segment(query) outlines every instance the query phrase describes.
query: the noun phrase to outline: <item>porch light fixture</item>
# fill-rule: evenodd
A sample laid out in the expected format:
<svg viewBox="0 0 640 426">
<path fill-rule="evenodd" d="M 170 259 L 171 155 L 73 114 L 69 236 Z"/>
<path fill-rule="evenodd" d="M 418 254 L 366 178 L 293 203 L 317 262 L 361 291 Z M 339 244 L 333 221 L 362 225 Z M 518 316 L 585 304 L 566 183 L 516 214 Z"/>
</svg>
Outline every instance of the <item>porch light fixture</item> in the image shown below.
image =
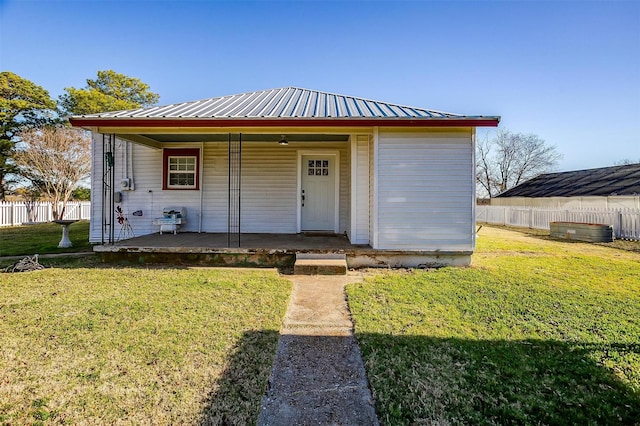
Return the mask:
<svg viewBox="0 0 640 426">
<path fill-rule="evenodd" d="M 281 138 L 278 143 L 279 145 L 286 146 L 288 145 L 288 142 L 286 138 L 286 135 L 281 135 Z"/>
</svg>

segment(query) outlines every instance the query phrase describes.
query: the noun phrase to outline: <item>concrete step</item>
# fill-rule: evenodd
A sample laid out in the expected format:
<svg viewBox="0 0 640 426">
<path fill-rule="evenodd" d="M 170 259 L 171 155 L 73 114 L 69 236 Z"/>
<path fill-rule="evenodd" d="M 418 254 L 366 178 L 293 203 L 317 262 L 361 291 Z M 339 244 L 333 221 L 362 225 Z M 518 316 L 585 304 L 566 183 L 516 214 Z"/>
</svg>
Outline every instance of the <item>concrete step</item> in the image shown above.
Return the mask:
<svg viewBox="0 0 640 426">
<path fill-rule="evenodd" d="M 346 254 L 326 253 L 320 254 L 298 253 L 297 252 L 294 267 L 294 274 L 299 275 L 345 275 L 347 271 Z"/>
</svg>

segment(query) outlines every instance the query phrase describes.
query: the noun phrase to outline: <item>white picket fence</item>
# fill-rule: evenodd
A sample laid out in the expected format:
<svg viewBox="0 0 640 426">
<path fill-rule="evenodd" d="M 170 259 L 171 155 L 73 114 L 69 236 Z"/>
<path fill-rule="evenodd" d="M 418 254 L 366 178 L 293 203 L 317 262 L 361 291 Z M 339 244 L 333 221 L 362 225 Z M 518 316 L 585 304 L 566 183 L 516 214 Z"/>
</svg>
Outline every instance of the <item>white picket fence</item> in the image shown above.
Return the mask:
<svg viewBox="0 0 640 426">
<path fill-rule="evenodd" d="M 53 220 L 53 209 L 50 203 L 39 202 L 30 204 L 23 202 L 0 202 L 0 227 L 7 226 L 13 226 L 31 223 L 39 223 L 48 222 Z M 64 219 L 73 220 L 90 220 L 91 202 L 67 202 Z"/>
<path fill-rule="evenodd" d="M 550 229 L 549 224 L 554 221 L 606 224 L 612 225 L 615 237 L 619 239 L 640 240 L 640 209 L 568 209 L 538 208 L 503 206 L 489 206 L 477 205 L 476 210 L 476 221 L 496 224 L 539 229 Z"/>
</svg>

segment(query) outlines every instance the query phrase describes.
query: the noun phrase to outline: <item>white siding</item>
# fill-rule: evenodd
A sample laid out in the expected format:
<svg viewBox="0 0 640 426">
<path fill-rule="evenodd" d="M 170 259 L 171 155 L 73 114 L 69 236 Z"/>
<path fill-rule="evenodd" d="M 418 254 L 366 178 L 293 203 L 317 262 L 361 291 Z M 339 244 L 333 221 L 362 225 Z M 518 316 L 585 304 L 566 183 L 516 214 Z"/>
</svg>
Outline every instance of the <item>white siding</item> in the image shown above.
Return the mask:
<svg viewBox="0 0 640 426">
<path fill-rule="evenodd" d="M 349 179 L 350 169 L 347 143 L 291 143 L 285 147 L 269 142 L 247 142 L 243 144 L 242 161 L 241 222 L 242 233 L 295 233 L 297 225 L 297 151 L 319 149 L 340 151 L 340 233 L 346 232 L 349 225 L 349 208 L 350 196 Z M 201 156 L 203 176 L 199 190 L 162 190 L 162 151 L 133 143 L 133 174 L 135 189 L 131 191 L 122 191 L 123 199 L 121 206 L 128 218 L 136 236 L 157 232 L 158 228 L 152 224 L 153 218 L 161 216 L 163 207 L 187 207 L 187 224 L 180 230 L 188 232 L 227 232 L 228 168 L 227 144 L 218 142 L 204 142 Z M 91 242 L 99 242 L 101 238 L 102 198 L 102 134 L 95 134 L 94 139 L 92 187 L 92 211 Z M 124 142 L 118 140 L 116 144 L 116 162 L 114 170 L 118 190 L 120 180 L 126 176 L 122 151 Z M 165 148 L 201 148 L 201 143 L 189 144 L 166 143 Z M 132 216 L 132 211 L 142 210 L 143 216 Z M 202 198 L 202 228 L 200 226 L 201 194 Z M 116 222 L 115 236 L 118 236 L 119 226 Z"/>
<path fill-rule="evenodd" d="M 350 140 L 347 144 L 347 162 L 349 165 L 348 172 L 347 176 L 343 176 L 343 180 L 344 179 L 349 191 L 349 196 L 347 204 L 347 209 L 346 234 L 348 239 L 353 242 L 354 240 L 353 229 L 352 227 L 354 218 L 353 217 L 355 207 L 353 204 L 354 196 L 354 192 L 353 183 L 354 177 L 352 176 L 354 168 L 353 157 L 354 153 L 352 140 L 353 136 L 351 136 Z"/>
<path fill-rule="evenodd" d="M 155 149 L 130 143 L 132 152 L 133 170 L 133 176 L 123 176 L 132 178 L 135 190 L 131 191 L 122 191 L 122 201 L 120 205 L 129 220 L 135 236 L 146 235 L 158 229 L 151 224 L 152 218 L 161 216 L 163 207 L 162 184 L 162 150 Z M 116 189 L 120 189 L 118 183 L 122 176 L 122 164 L 126 161 L 122 157 L 123 144 L 119 140 L 116 144 L 116 161 L 115 165 Z M 193 202 L 187 208 L 187 227 L 191 226 L 191 222 L 195 220 L 193 213 Z M 118 238 L 119 225 L 115 222 L 115 237 Z M 138 210 L 142 211 L 142 216 L 133 216 L 132 213 Z M 180 200 L 169 204 L 171 206 L 181 206 Z M 190 191 L 193 197 L 198 191 Z"/>
<path fill-rule="evenodd" d="M 112 171 L 114 178 L 114 191 L 122 192 L 122 203 L 119 203 L 127 217 L 136 236 L 150 233 L 156 228 L 151 225 L 151 219 L 161 213 L 163 206 L 154 205 L 154 200 L 161 190 L 162 180 L 162 151 L 129 143 L 130 151 L 129 160 L 125 159 L 125 149 L 126 141 L 116 139 L 114 145 L 114 166 Z M 103 192 L 103 181 L 102 170 L 104 157 L 103 150 L 103 134 L 93 133 L 91 198 L 92 202 L 90 233 L 90 242 L 98 242 L 102 241 L 102 226 L 103 214 L 102 210 Z M 125 178 L 132 178 L 135 191 L 122 191 L 120 185 L 120 181 Z M 115 211 L 112 221 L 114 225 L 114 237 L 118 238 L 120 226 L 115 219 Z M 126 161 L 134 160 L 133 174 L 127 173 Z M 143 216 L 134 216 L 130 213 L 137 210 L 143 211 Z M 106 229 L 104 239 L 108 240 L 108 231 Z"/>
<path fill-rule="evenodd" d="M 369 144 L 369 238 L 370 244 L 373 248 L 377 247 L 377 236 L 376 232 L 377 220 L 377 203 L 376 171 L 375 163 L 377 156 L 377 150 L 379 135 L 378 129 L 374 127 L 374 131 Z"/>
<path fill-rule="evenodd" d="M 102 160 L 103 156 L 102 143 L 102 135 L 97 133 L 92 133 L 92 161 L 91 168 L 92 172 L 91 179 L 91 209 L 90 232 L 89 238 L 90 242 L 101 242 L 102 204 Z"/>
<path fill-rule="evenodd" d="M 242 185 L 242 231 L 249 233 L 297 233 L 297 205 L 299 197 L 297 190 L 298 169 L 297 151 L 302 150 L 308 153 L 314 149 L 327 150 L 339 150 L 340 156 L 339 233 L 345 233 L 349 225 L 349 177 L 350 170 L 346 143 L 319 143 L 315 144 L 290 142 L 288 146 L 279 146 L 271 142 L 262 143 L 253 142 L 243 144 Z"/>
<path fill-rule="evenodd" d="M 350 235 L 350 239 L 353 244 L 369 244 L 369 210 L 370 206 L 369 177 L 369 141 L 370 137 L 367 135 L 355 135 L 352 144 L 352 175 L 353 179 L 352 186 L 352 219 L 354 223 L 352 223 L 353 235 Z"/>
<path fill-rule="evenodd" d="M 348 142 L 342 143 L 322 144 L 322 147 L 326 149 L 338 149 L 340 152 L 340 159 L 339 206 L 339 233 L 344 235 L 349 227 L 350 217 L 349 218 L 350 212 L 351 190 L 348 177 L 350 174 L 350 159 L 348 153 Z"/>
<path fill-rule="evenodd" d="M 291 144 L 287 146 L 279 146 L 273 143 L 244 143 L 242 157 L 241 226 L 243 232 L 252 233 L 296 233 L 297 223 L 296 211 L 297 207 L 297 155 L 295 147 Z"/>
<path fill-rule="evenodd" d="M 377 204 L 378 244 L 379 249 L 466 251 L 473 251 L 473 215 L 472 196 L 474 191 L 472 130 L 437 130 L 409 131 L 380 129 L 377 165 Z"/>
<path fill-rule="evenodd" d="M 215 142 L 208 143 L 204 143 L 202 180 L 201 189 L 203 191 L 202 198 L 202 232 L 227 232 L 228 196 L 228 147 L 227 143 Z"/>
</svg>

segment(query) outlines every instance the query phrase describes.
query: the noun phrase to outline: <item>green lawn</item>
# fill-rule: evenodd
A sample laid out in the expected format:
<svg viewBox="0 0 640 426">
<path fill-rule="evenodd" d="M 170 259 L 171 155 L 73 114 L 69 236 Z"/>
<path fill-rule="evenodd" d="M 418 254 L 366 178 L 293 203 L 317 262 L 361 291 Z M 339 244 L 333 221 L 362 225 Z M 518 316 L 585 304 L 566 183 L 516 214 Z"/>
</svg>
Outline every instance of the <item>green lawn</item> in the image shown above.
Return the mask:
<svg viewBox="0 0 640 426">
<path fill-rule="evenodd" d="M 549 238 L 485 226 L 480 232 L 472 268 L 444 268 L 436 270 L 394 271 L 373 275 L 363 283 L 350 285 L 347 290 L 357 336 L 362 351 L 381 423 L 390 425 L 405 424 L 636 424 L 640 418 L 640 254 L 601 246 L 553 241 Z"/>
<path fill-rule="evenodd" d="M 640 414 L 640 255 L 637 242 L 616 245 L 632 252 L 600 245 L 553 241 L 537 232 L 520 232 L 483 226 L 471 268 L 375 272 L 363 283 L 349 286 L 346 292 L 382 424 L 636 424 Z M 280 327 L 291 285 L 272 271 L 174 268 L 106 267 L 92 257 L 73 259 L 49 259 L 41 261 L 53 269 L 21 274 L 0 274 L 0 424 L 93 423 L 177 423 L 254 424 L 274 357 Z M 60 226 L 52 224 L 0 229 L 0 256 L 59 252 Z M 71 225 L 75 251 L 89 250 L 87 222 Z"/>
<path fill-rule="evenodd" d="M 55 261 L 59 267 L 28 273 L 0 274 L 0 424 L 80 423 L 85 424 L 250 424 L 256 421 L 275 353 L 280 324 L 284 314 L 291 285 L 273 270 L 242 270 L 103 267 L 90 258 Z"/>
<path fill-rule="evenodd" d="M 48 223 L 0 228 L 0 257 L 5 256 L 26 255 L 91 251 L 92 247 L 89 241 L 89 221 L 82 221 L 70 225 L 69 230 L 70 237 L 73 247 L 61 249 L 57 247 L 61 239 L 62 233 L 62 227 L 54 223 Z"/>
</svg>

